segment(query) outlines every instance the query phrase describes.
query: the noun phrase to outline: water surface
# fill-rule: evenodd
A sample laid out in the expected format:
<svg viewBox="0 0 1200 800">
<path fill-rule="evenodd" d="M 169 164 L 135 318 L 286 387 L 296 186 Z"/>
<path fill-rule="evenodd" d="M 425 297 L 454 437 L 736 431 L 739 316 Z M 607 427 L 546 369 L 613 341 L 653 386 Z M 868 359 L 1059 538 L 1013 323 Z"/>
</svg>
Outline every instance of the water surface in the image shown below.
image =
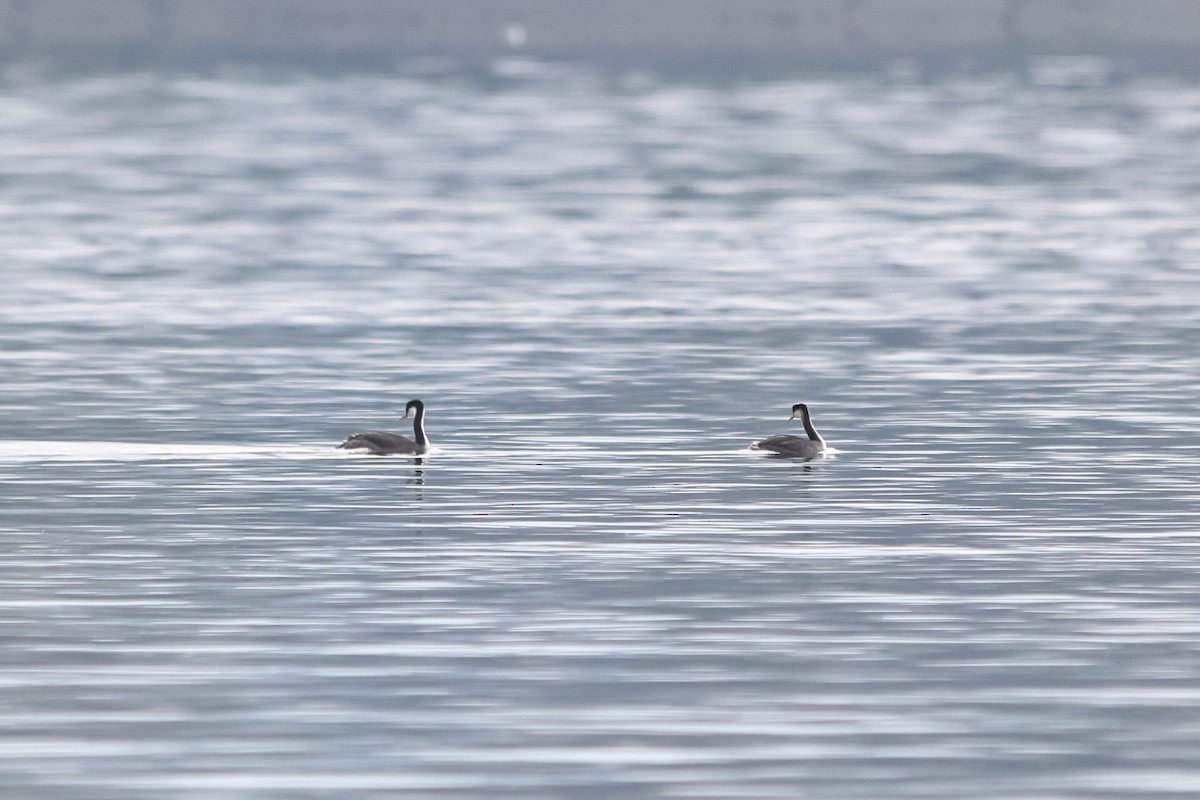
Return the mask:
<svg viewBox="0 0 1200 800">
<path fill-rule="evenodd" d="M 1195 212 L 1200 170 L 1200 85 L 1042 67 L 1027 78 L 964 75 L 922 84 L 889 75 L 700 85 L 512 62 L 483 77 L 425 68 L 373 75 L 123 74 L 56 76 L 12 69 L 0 84 L 1 407 L 0 784 L 6 796 L 46 798 L 864 798 L 1188 797 L 1200 792 L 1200 606 L 1195 575 L 1200 298 Z M 405 430 L 398 417 L 410 397 L 425 399 L 435 451 L 420 459 L 350 455 L 332 446 L 357 429 Z M 808 464 L 752 454 L 752 439 L 799 429 L 786 415 L 804 400 L 837 456 Z"/>
</svg>

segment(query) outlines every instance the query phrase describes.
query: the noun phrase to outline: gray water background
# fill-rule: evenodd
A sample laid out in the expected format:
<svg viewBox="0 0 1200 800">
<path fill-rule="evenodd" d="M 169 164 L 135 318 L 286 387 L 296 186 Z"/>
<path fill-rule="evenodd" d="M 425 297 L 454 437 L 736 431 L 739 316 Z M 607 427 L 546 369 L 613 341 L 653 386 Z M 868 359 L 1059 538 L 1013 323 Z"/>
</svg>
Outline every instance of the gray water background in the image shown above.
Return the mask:
<svg viewBox="0 0 1200 800">
<path fill-rule="evenodd" d="M 907 73 L 703 83 L 512 62 L 480 75 L 423 63 L 392 73 L 325 75 L 239 71 L 62 75 L 11 67 L 0 81 L 0 789 L 5 798 L 1033 798 L 1193 797 L 1200 793 L 1200 536 L 1196 516 L 1200 358 L 1200 83 L 1162 76 L 1115 76 L 1102 62 L 1046 61 L 1027 75 L 955 75 L 924 82 Z M 420 460 L 347 454 L 332 447 L 357 429 L 406 430 L 397 418 L 410 397 L 426 400 L 435 452 Z M 798 429 L 785 417 L 802 400 L 838 453 L 811 465 L 751 454 L 751 439 Z"/>
</svg>

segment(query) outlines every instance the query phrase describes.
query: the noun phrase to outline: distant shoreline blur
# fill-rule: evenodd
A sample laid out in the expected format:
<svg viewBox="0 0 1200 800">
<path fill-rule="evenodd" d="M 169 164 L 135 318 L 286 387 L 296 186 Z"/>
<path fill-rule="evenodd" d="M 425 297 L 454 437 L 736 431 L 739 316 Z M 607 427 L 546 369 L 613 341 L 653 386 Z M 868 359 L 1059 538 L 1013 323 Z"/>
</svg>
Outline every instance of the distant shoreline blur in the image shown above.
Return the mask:
<svg viewBox="0 0 1200 800">
<path fill-rule="evenodd" d="M 578 62 L 604 69 L 748 73 L 770 71 L 871 69 L 904 62 L 925 69 L 1019 68 L 1045 56 L 1096 56 L 1123 67 L 1200 73 L 1200 3 L 1195 0 L 578 0 L 215 0 L 0 0 L 0 64 L 31 61 L 90 66 L 173 67 L 230 63 L 382 67 L 416 58 L 445 58 L 460 64 L 486 64 L 507 56 Z"/>
</svg>

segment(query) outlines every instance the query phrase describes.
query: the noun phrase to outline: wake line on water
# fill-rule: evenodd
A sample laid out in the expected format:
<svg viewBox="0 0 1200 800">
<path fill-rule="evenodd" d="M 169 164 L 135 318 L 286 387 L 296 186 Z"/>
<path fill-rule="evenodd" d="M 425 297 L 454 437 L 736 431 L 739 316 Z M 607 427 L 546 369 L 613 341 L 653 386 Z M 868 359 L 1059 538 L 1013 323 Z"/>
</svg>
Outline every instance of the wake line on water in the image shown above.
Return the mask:
<svg viewBox="0 0 1200 800">
<path fill-rule="evenodd" d="M 359 459 L 408 461 L 455 454 L 458 448 L 435 447 L 420 456 L 409 454 L 376 455 L 354 450 L 342 450 L 325 442 L 314 444 L 281 443 L 252 445 L 163 443 L 61 440 L 0 440 L 0 463 L 73 462 L 122 462 L 161 461 L 298 460 Z M 471 449 L 471 459 L 480 462 L 496 459 L 521 462 L 543 462 L 553 464 L 583 459 L 597 465 L 634 462 L 657 463 L 665 460 L 719 460 L 735 455 L 763 455 L 747 446 L 724 448 L 699 448 L 692 450 L 673 448 L 668 451 L 651 447 L 632 449 L 614 444 L 610 447 L 598 446 L 585 448 L 573 447 L 539 446 L 498 447 L 493 450 Z M 840 451 L 830 447 L 825 456 L 835 458 Z M 604 462 L 595 462 L 597 456 L 604 456 Z"/>
<path fill-rule="evenodd" d="M 290 459 L 297 460 L 329 458 L 335 451 L 314 445 L 292 444 L 280 444 L 249 446 L 218 444 L 191 444 L 94 441 L 11 440 L 0 442 L 0 463 L 56 461 L 134 462 L 148 460 L 203 460 L 222 461 L 242 459 Z"/>
</svg>

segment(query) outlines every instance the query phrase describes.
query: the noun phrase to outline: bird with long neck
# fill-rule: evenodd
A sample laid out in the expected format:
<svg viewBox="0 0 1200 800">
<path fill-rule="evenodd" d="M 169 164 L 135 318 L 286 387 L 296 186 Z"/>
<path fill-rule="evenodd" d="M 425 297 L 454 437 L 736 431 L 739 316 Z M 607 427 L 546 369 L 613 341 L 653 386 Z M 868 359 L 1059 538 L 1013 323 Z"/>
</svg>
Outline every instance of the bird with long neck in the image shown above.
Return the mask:
<svg viewBox="0 0 1200 800">
<path fill-rule="evenodd" d="M 751 449 L 768 451 L 784 457 L 811 459 L 823 455 L 826 451 L 826 442 L 813 425 L 808 407 L 803 403 L 797 403 L 792 408 L 791 420 L 799 417 L 803 425 L 807 438 L 793 435 L 783 434 L 772 436 L 752 444 Z"/>
<path fill-rule="evenodd" d="M 376 455 L 403 454 L 423 454 L 429 449 L 429 441 L 424 427 L 425 407 L 421 400 L 414 399 L 407 402 L 403 419 L 413 417 L 414 439 L 410 440 L 406 437 L 396 433 L 374 431 L 354 434 L 348 437 L 337 447 L 341 449 L 354 450 L 363 450 Z"/>
</svg>

